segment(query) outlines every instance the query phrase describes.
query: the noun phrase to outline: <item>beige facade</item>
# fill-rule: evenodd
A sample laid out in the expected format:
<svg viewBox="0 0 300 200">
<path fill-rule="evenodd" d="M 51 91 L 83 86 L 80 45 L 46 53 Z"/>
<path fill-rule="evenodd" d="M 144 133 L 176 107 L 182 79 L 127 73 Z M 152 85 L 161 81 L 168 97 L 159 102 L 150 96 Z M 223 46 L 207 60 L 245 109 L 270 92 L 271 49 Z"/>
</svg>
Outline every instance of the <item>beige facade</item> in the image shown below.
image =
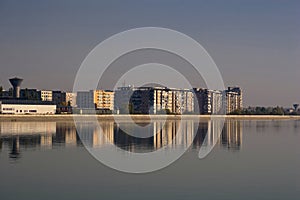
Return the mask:
<svg viewBox="0 0 300 200">
<path fill-rule="evenodd" d="M 69 104 L 71 105 L 69 106 L 75 107 L 77 105 L 76 102 L 76 93 L 68 92 L 66 92 L 66 103 Z"/>
<path fill-rule="evenodd" d="M 52 101 L 53 100 L 52 97 L 52 91 L 48 90 L 40 90 L 42 91 L 38 91 L 40 92 L 40 96 L 42 101 Z"/>
<path fill-rule="evenodd" d="M 243 97 L 241 89 L 238 87 L 229 87 L 228 90 L 225 91 L 225 95 L 226 99 L 225 98 L 226 104 L 226 113 L 231 113 L 237 110 L 239 110 L 243 108 Z"/>
<path fill-rule="evenodd" d="M 94 102 L 97 109 L 104 109 L 113 110 L 114 108 L 114 93 L 113 91 L 99 90 L 94 90 L 93 93 Z"/>
</svg>

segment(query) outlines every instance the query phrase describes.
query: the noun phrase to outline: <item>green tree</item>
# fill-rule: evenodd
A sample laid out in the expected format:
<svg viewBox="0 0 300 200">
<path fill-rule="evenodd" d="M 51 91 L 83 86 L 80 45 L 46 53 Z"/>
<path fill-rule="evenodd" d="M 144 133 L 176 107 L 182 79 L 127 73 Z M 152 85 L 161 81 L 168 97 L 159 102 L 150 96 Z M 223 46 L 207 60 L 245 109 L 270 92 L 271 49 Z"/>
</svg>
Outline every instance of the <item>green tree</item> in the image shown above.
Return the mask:
<svg viewBox="0 0 300 200">
<path fill-rule="evenodd" d="M 235 110 L 229 114 L 233 115 L 240 115 L 244 114 L 242 110 L 243 109 L 237 109 Z"/>
<path fill-rule="evenodd" d="M 271 113 L 273 115 L 284 115 L 284 109 L 281 107 L 278 106 L 274 108 L 273 109 Z"/>
</svg>

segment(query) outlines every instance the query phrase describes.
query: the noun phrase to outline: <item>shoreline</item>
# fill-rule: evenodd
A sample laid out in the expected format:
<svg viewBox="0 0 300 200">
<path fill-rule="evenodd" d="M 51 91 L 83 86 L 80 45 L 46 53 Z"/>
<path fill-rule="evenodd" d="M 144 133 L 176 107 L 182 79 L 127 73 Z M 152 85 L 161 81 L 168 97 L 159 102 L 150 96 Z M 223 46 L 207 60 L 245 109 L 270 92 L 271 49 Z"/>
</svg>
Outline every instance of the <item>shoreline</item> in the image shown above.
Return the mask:
<svg viewBox="0 0 300 200">
<path fill-rule="evenodd" d="M 178 120 L 182 119 L 187 120 L 192 119 L 196 119 L 198 118 L 208 120 L 212 117 L 217 118 L 221 118 L 225 117 L 225 119 L 242 120 L 300 120 L 300 116 L 295 116 L 285 115 L 281 116 L 275 115 L 225 115 L 227 116 L 219 115 L 212 115 L 214 116 L 208 115 L 75 115 L 69 114 L 71 115 L 0 115 L 0 122 L 11 121 L 9 122 L 20 121 L 74 121 L 74 118 L 81 120 L 81 119 L 86 120 L 93 119 L 97 118 L 97 120 L 123 120 L 125 121 L 130 119 L 137 120 L 150 120 L 150 118 L 153 120 L 162 120 L 167 118 L 169 120 Z"/>
</svg>

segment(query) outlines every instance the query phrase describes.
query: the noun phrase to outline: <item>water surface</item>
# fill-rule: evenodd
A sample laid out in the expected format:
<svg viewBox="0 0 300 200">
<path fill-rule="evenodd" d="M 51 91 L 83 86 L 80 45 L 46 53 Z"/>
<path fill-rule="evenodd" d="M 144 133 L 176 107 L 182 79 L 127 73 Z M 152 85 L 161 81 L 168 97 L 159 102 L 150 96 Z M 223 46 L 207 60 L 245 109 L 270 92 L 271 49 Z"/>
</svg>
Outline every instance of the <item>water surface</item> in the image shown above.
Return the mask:
<svg viewBox="0 0 300 200">
<path fill-rule="evenodd" d="M 299 144 L 300 121 L 294 120 L 269 121 L 257 120 L 242 121 L 236 120 L 227 120 L 220 137 L 215 137 L 212 122 L 201 122 L 197 129 L 193 121 L 185 121 L 184 135 L 172 145 L 173 149 L 192 143 L 187 152 L 179 159 L 168 167 L 155 172 L 144 174 L 127 174 L 112 169 L 102 164 L 92 157 L 82 144 L 82 140 L 87 141 L 96 148 L 103 148 L 108 144 L 114 144 L 119 148 L 128 152 L 142 153 L 154 151 L 172 142 L 178 128 L 177 121 L 169 121 L 164 124 L 158 121 L 151 124 L 149 131 L 157 134 L 152 137 L 140 139 L 128 135 L 121 130 L 111 121 L 100 122 L 105 134 L 99 134 L 93 125 L 86 126 L 86 137 L 80 138 L 77 133 L 74 124 L 70 122 L 0 122 L 0 189 L 1 199 L 116 199 L 240 199 L 297 199 L 300 192 L 299 188 L 300 150 Z M 210 154 L 202 160 L 198 158 L 198 153 L 206 135 L 211 143 L 216 142 L 216 146 Z"/>
</svg>

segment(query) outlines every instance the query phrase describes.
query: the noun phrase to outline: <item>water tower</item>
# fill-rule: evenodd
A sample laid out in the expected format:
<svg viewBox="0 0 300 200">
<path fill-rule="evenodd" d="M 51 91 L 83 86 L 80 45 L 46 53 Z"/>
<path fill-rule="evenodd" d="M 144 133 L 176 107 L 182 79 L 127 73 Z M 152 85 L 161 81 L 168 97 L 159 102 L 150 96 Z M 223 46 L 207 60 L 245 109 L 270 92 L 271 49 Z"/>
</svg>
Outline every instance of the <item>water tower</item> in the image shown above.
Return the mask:
<svg viewBox="0 0 300 200">
<path fill-rule="evenodd" d="M 23 80 L 24 79 L 21 79 L 16 77 L 14 78 L 9 79 L 9 80 L 13 87 L 13 97 L 16 98 L 20 98 L 20 86 Z"/>
</svg>

